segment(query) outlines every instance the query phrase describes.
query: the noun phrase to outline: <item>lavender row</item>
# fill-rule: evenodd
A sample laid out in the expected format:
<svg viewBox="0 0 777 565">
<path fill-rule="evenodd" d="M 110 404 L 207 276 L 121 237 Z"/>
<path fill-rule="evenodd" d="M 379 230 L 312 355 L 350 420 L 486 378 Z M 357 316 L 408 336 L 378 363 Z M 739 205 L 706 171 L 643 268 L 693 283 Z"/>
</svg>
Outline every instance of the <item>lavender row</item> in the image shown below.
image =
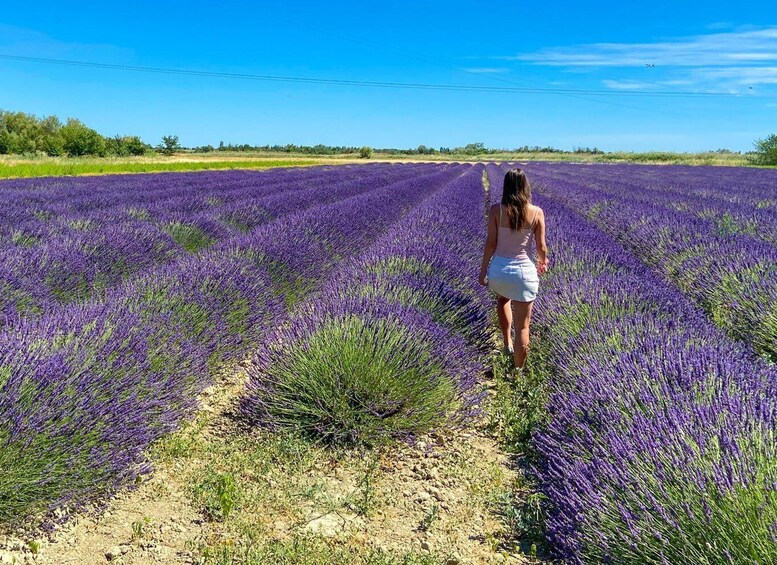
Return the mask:
<svg viewBox="0 0 777 565">
<path fill-rule="evenodd" d="M 292 184 L 284 189 L 273 189 L 274 193 L 263 197 L 252 196 L 256 189 L 241 184 L 241 198 L 210 215 L 203 213 L 189 215 L 165 211 L 165 199 L 147 205 L 135 221 L 114 222 L 107 218 L 93 216 L 84 230 L 74 230 L 33 246 L 17 245 L 5 251 L 0 260 L 0 325 L 14 324 L 21 317 L 42 312 L 63 303 L 83 300 L 103 293 L 108 289 L 149 268 L 169 262 L 255 228 L 269 221 L 281 218 L 292 210 L 304 209 L 336 201 L 366 191 L 374 190 L 393 182 L 432 170 L 428 167 L 414 170 L 397 167 L 387 170 L 372 168 L 369 174 L 353 169 L 343 170 L 339 179 L 331 179 L 329 174 L 318 181 L 307 180 L 304 185 Z M 221 197 L 207 173 L 201 182 L 210 186 L 211 198 Z M 133 213 L 140 214 L 141 208 L 135 208 Z"/>
<path fill-rule="evenodd" d="M 472 345 L 483 351 L 489 350 L 491 329 L 487 311 L 490 304 L 489 293 L 478 284 L 471 267 L 478 262 L 482 250 L 482 213 L 485 196 L 482 178 L 483 167 L 478 166 L 432 195 L 420 206 L 352 261 L 343 263 L 325 289 L 333 295 L 347 295 L 355 292 L 360 296 L 378 296 L 423 310 L 434 317 L 437 322 L 465 338 Z"/>
<path fill-rule="evenodd" d="M 326 182 L 338 179 L 344 172 L 356 169 L 366 172 L 371 168 L 380 169 L 387 165 L 367 166 L 345 166 L 339 170 L 329 167 L 274 169 L 263 171 L 220 171 L 186 174 L 164 173 L 63 178 L 59 177 L 11 180 L 0 181 L 0 230 L 12 224 L 33 225 L 42 221 L 63 218 L 88 218 L 93 214 L 105 214 L 113 212 L 118 219 L 125 210 L 143 207 L 164 200 L 170 211 L 193 213 L 207 210 L 221 202 L 229 202 L 247 193 L 262 196 L 290 186 L 303 186 L 306 182 L 322 180 Z"/>
<path fill-rule="evenodd" d="M 248 196 L 265 196 L 282 189 L 290 184 L 298 186 L 304 180 L 293 170 L 273 170 L 270 175 L 254 172 L 209 172 L 186 175 L 165 174 L 155 175 L 121 175 L 104 177 L 79 177 L 71 179 L 50 180 L 39 187 L 34 186 L 38 179 L 23 181 L 36 187 L 27 190 L 20 188 L 15 189 L 0 181 L 0 197 L 3 201 L 3 209 L 0 218 L 0 243 L 4 246 L 15 244 L 22 235 L 33 243 L 52 237 L 59 237 L 102 224 L 107 221 L 118 222 L 150 219 L 149 207 L 172 213 L 194 214 L 211 210 L 225 203 Z"/>
<path fill-rule="evenodd" d="M 432 190 L 459 175 L 467 166 L 438 166 L 417 168 L 422 175 L 335 203 L 288 214 L 282 222 L 274 222 L 177 264 L 158 268 L 138 279 L 108 292 L 104 302 L 72 305 L 34 320 L 22 320 L 18 327 L 0 333 L 0 521 L 12 521 L 61 505 L 78 506 L 127 484 L 148 468 L 143 454 L 150 443 L 176 427 L 193 410 L 198 392 L 211 383 L 211 371 L 222 362 L 238 359 L 284 319 L 289 295 L 298 297 L 299 282 L 312 291 L 340 261 L 370 243 Z"/>
<path fill-rule="evenodd" d="M 569 563 L 770 563 L 776 560 L 777 482 L 775 427 L 777 423 L 777 370 L 754 357 L 750 349 L 726 337 L 682 294 L 651 272 L 643 263 L 580 215 L 541 194 L 534 201 L 545 209 L 549 225 L 554 266 L 537 301 L 533 328 L 544 349 L 553 353 L 546 360 L 553 372 L 549 381 L 548 424 L 534 434 L 533 441 L 542 461 L 536 470 L 542 490 L 549 502 L 548 534 L 560 557 Z"/>
<path fill-rule="evenodd" d="M 339 265 L 316 298 L 314 313 L 305 308 L 271 336 L 253 358 L 248 388 L 241 409 L 250 421 L 271 429 L 289 428 L 333 442 L 372 443 L 422 432 L 449 419 L 455 411 L 459 416 L 470 413 L 477 406 L 476 379 L 489 345 L 488 296 L 471 275 L 480 247 L 483 201 L 482 166 L 477 166 L 437 191 L 356 257 Z"/>
<path fill-rule="evenodd" d="M 717 222 L 677 210 L 668 210 L 639 198 L 637 189 L 629 190 L 613 179 L 613 190 L 618 190 L 617 194 L 589 188 L 584 174 L 576 181 L 559 180 L 555 175 L 553 167 L 532 169 L 544 194 L 585 214 L 630 251 L 639 257 L 702 307 L 713 321 L 734 337 L 744 341 L 771 360 L 777 359 L 777 247 L 745 233 L 733 234 L 719 231 Z M 651 192 L 660 199 L 660 187 Z"/>
<path fill-rule="evenodd" d="M 504 179 L 505 174 L 509 167 L 509 164 L 502 164 L 490 163 L 486 165 L 487 184 L 489 188 L 487 193 L 486 216 L 490 207 L 490 206 L 501 201 Z"/>
<path fill-rule="evenodd" d="M 771 170 L 713 167 L 663 167 L 631 165 L 584 167 L 573 165 L 553 165 L 551 169 L 554 176 L 567 181 L 582 181 L 590 188 L 616 199 L 622 194 L 627 194 L 630 199 L 636 202 L 651 204 L 667 210 L 684 212 L 697 218 L 710 220 L 717 230 L 727 233 L 745 233 L 773 244 L 777 243 L 777 201 L 773 188 L 777 180 L 777 173 Z"/>
<path fill-rule="evenodd" d="M 305 178 L 293 169 L 267 172 L 211 172 L 167 177 L 163 188 L 154 176 L 122 176 L 119 183 L 112 177 L 104 178 L 103 184 L 89 184 L 88 194 L 72 195 L 70 187 L 34 193 L 36 204 L 31 204 L 28 197 L 0 192 L 10 201 L 3 210 L 5 221 L 0 221 L 0 248 L 11 252 L 68 239 L 101 238 L 105 230 L 119 226 L 131 231 L 139 226 L 149 230 L 159 238 L 168 238 L 172 244 L 185 242 L 176 237 L 175 226 L 183 225 L 200 232 L 204 238 L 215 240 L 249 229 L 271 217 L 284 200 L 294 196 L 300 203 L 328 197 L 330 187 L 349 179 L 357 186 L 370 186 L 386 177 L 398 179 L 413 173 L 398 167 L 348 167 L 335 174 L 328 170 L 305 169 Z M 105 198 L 118 202 L 106 207 L 98 204 Z M 153 191 L 143 190 L 146 183 L 156 187 Z M 134 191 L 127 183 L 135 180 Z M 81 205 L 80 199 L 92 198 Z"/>
</svg>

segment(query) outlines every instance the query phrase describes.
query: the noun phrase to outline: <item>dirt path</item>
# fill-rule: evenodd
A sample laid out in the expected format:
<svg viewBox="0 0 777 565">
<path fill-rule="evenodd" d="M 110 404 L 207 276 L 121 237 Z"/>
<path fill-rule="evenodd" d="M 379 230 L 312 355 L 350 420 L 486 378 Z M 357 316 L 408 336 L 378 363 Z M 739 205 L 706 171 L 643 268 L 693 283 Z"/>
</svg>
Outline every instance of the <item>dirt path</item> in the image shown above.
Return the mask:
<svg viewBox="0 0 777 565">
<path fill-rule="evenodd" d="M 156 471 L 135 490 L 119 493 L 101 513 L 76 515 L 49 539 L 38 539 L 35 555 L 28 540 L 0 538 L 0 563 L 85 564 L 111 562 L 131 564 L 208 562 L 207 555 L 226 555 L 235 562 L 257 562 L 250 555 L 268 555 L 262 547 L 268 544 L 275 548 L 312 538 L 355 557 L 379 552 L 391 555 L 428 555 L 441 564 L 524 562 L 504 551 L 505 527 L 493 513 L 494 505 L 516 480 L 494 439 L 484 432 L 480 422 L 469 429 L 430 434 L 411 446 L 403 444 L 368 452 L 331 452 L 324 448 L 281 444 L 264 434 L 252 434 L 240 429 L 229 415 L 244 385 L 245 371 L 235 368 L 202 394 L 202 407 L 195 421 L 163 442 L 153 455 Z M 224 498 L 213 500 L 212 478 L 234 477 L 236 510 L 222 516 Z M 247 530 L 259 537 L 246 540 Z"/>
</svg>

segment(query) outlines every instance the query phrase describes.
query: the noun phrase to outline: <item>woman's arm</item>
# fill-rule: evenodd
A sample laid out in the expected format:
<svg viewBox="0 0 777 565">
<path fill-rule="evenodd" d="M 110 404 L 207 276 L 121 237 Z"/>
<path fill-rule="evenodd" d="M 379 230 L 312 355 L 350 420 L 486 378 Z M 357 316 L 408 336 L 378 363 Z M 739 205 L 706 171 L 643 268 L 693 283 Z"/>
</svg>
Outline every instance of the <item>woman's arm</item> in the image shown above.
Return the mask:
<svg viewBox="0 0 777 565">
<path fill-rule="evenodd" d="M 538 273 L 543 275 L 548 269 L 549 265 L 549 261 L 547 257 L 547 247 L 545 235 L 546 231 L 544 211 L 540 208 L 537 213 L 537 219 L 534 230 Z"/>
<path fill-rule="evenodd" d="M 497 220 L 497 214 L 496 210 L 498 206 L 494 205 L 489 211 L 486 242 L 484 247 L 483 258 L 480 271 L 479 280 L 479 284 L 483 286 L 487 284 L 486 280 L 487 272 L 490 260 L 496 250 L 497 242 Z"/>
</svg>

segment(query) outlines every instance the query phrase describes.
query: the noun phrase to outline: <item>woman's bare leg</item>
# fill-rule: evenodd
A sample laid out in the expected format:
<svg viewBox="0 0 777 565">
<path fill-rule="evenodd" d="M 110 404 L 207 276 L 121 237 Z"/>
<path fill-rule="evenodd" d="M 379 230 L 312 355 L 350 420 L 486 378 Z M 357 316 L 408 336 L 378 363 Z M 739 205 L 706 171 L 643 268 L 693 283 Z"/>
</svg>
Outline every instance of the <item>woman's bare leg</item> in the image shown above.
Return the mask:
<svg viewBox="0 0 777 565">
<path fill-rule="evenodd" d="M 500 328 L 503 336 L 504 347 L 511 349 L 513 347 L 511 331 L 512 321 L 512 311 L 510 299 L 498 295 L 497 300 L 497 310 Z"/>
<path fill-rule="evenodd" d="M 515 366 L 521 370 L 524 366 L 527 358 L 529 346 L 529 328 L 533 302 L 520 302 L 513 302 L 516 331 L 516 336 L 520 346 L 515 347 L 514 354 Z"/>
</svg>

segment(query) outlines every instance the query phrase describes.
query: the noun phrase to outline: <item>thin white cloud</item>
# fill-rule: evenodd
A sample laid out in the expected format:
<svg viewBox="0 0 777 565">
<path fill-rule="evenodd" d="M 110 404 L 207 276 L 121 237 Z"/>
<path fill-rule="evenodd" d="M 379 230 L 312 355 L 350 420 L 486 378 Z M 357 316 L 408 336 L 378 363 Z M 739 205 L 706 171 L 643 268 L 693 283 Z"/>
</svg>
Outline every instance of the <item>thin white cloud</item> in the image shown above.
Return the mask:
<svg viewBox="0 0 777 565">
<path fill-rule="evenodd" d="M 694 81 L 687 79 L 674 79 L 670 80 L 665 80 L 659 83 L 665 86 L 688 86 L 694 84 Z"/>
<path fill-rule="evenodd" d="M 650 43 L 600 43 L 542 49 L 532 53 L 524 53 L 500 58 L 539 65 L 571 67 L 624 67 L 650 65 L 674 67 L 689 66 L 725 66 L 733 64 L 755 64 L 777 61 L 777 25 L 761 29 L 713 33 Z"/>
<path fill-rule="evenodd" d="M 614 43 L 599 43 L 552 47 L 495 59 L 515 61 L 526 64 L 556 68 L 562 73 L 598 75 L 605 88 L 619 91 L 682 90 L 705 93 L 756 94 L 761 93 L 777 84 L 777 25 L 757 28 L 750 26 L 734 27 L 724 23 L 710 25 L 711 31 L 707 34 L 666 39 L 654 42 Z M 618 76 L 620 68 L 624 70 L 623 76 Z"/>
<path fill-rule="evenodd" d="M 653 85 L 644 82 L 629 80 L 603 80 L 602 82 L 606 87 L 618 90 L 643 90 L 648 88 Z"/>
<path fill-rule="evenodd" d="M 769 62 L 772 61 L 777 61 L 777 53 L 728 53 L 726 58 L 733 61 L 744 61 L 756 63 L 763 61 Z"/>
<path fill-rule="evenodd" d="M 506 68 L 494 67 L 468 67 L 463 69 L 464 70 L 471 73 L 486 74 L 498 74 L 505 73 L 510 70 Z"/>
<path fill-rule="evenodd" d="M 723 81 L 744 86 L 749 86 L 773 84 L 777 84 L 777 66 L 769 67 L 714 67 L 694 69 L 691 75 L 700 80 L 711 81 Z"/>
<path fill-rule="evenodd" d="M 702 93 L 754 94 L 752 90 L 747 88 L 751 83 L 744 79 L 740 82 L 736 82 L 730 79 L 737 76 L 732 70 L 731 77 L 719 75 L 715 76 L 705 76 L 700 71 L 694 80 L 685 79 L 673 80 L 657 80 L 649 82 L 631 79 L 605 79 L 601 81 L 602 85 L 613 90 L 630 91 L 641 91 L 648 92 L 657 90 L 666 91 L 672 91 L 674 87 L 681 87 L 681 90 Z"/>
</svg>

